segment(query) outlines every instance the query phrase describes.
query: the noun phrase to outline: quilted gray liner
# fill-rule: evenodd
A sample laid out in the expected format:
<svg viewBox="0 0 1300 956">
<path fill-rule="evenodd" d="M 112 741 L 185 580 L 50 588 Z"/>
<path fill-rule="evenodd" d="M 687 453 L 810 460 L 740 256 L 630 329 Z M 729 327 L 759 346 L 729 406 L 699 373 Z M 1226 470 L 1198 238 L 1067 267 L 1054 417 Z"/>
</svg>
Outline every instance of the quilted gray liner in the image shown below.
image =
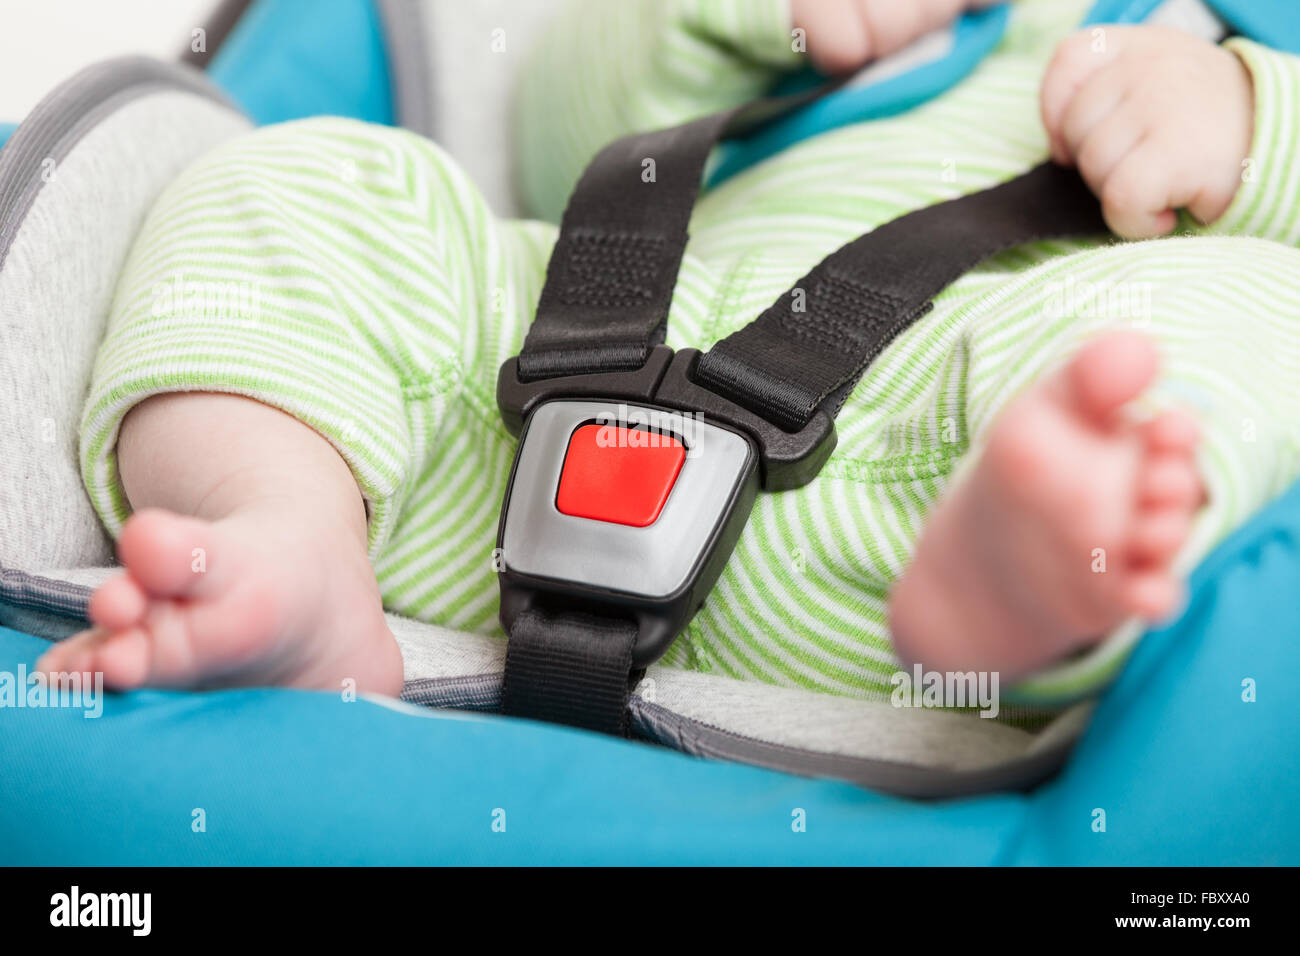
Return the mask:
<svg viewBox="0 0 1300 956">
<path fill-rule="evenodd" d="M 83 70 L 48 94 L 18 127 L 0 151 L 0 269 L 4 265 L 8 251 L 37 195 L 45 184 L 41 174 L 47 160 L 62 161 L 85 134 L 126 103 L 159 90 L 180 90 L 238 109 L 200 73 L 140 56 L 108 60 Z"/>
<path fill-rule="evenodd" d="M 425 45 L 426 31 L 420 0 L 377 0 L 387 48 L 390 82 L 396 120 L 403 127 L 430 138 L 435 134 L 435 121 L 430 64 L 432 55 Z"/>
<path fill-rule="evenodd" d="M 76 619 L 84 618 L 91 591 L 90 587 L 52 578 L 29 574 L 18 570 L 0 567 L 0 601 L 8 608 L 0 607 L 0 623 L 5 623 L 5 610 L 25 611 L 65 618 Z"/>
<path fill-rule="evenodd" d="M 630 702 L 634 735 L 696 756 L 737 761 L 800 774 L 838 778 L 883 791 L 919 797 L 940 797 L 1031 786 L 1058 769 L 1086 719 L 1086 710 L 1071 711 L 1036 738 L 1013 728 L 951 714 L 901 713 L 880 705 L 663 668 L 653 668 Z M 41 188 L 40 165 L 47 157 L 64 158 L 87 132 L 126 103 L 154 90 L 180 90 L 224 103 L 223 98 L 196 72 L 143 59 L 111 61 L 83 72 L 47 97 L 0 154 L 0 268 Z M 402 698 L 422 705 L 491 712 L 499 708 L 504 641 L 473 635 L 464 635 L 390 615 L 389 622 L 402 648 L 408 678 Z M 93 585 L 111 572 L 103 567 L 32 572 L 0 567 L 0 624 L 55 640 L 81 629 Z M 900 754 L 890 729 L 906 739 L 914 726 L 926 727 L 922 759 L 885 759 L 845 751 L 868 745 L 874 754 Z M 854 717 L 875 714 L 868 734 Z M 823 725 L 818 714 L 833 714 Z M 17 506 L 10 496 L 3 507 Z"/>
<path fill-rule="evenodd" d="M 117 277 L 139 224 L 158 193 L 198 155 L 250 127 L 249 122 L 197 71 L 139 58 L 124 58 L 95 65 L 70 78 L 41 100 L 0 152 L 0 567 L 42 572 L 111 562 L 112 547 L 83 489 L 77 453 L 77 430 L 97 343 L 102 334 Z"/>
<path fill-rule="evenodd" d="M 986 768 L 951 770 L 802 749 L 742 734 L 686 717 L 672 710 L 634 695 L 630 703 L 632 735 L 696 757 L 734 761 L 803 776 L 839 779 L 882 792 L 919 799 L 953 798 L 999 790 L 1026 790 L 1052 777 L 1064 763 L 1089 712 L 1081 710 L 1071 722 L 1070 732 L 1059 732 L 1015 761 Z M 500 673 L 464 677 L 407 681 L 401 699 L 412 703 L 491 713 L 499 711 L 502 677 Z"/>
</svg>

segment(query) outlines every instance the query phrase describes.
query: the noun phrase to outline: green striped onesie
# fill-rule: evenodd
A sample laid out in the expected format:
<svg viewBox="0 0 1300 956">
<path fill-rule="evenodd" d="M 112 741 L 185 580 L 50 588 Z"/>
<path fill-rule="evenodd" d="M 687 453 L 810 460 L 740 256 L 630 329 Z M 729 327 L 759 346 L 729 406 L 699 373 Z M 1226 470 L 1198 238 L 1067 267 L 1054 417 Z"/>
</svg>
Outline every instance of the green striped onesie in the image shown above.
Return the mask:
<svg viewBox="0 0 1300 956">
<path fill-rule="evenodd" d="M 181 175 L 152 208 L 122 273 L 84 414 L 81 449 L 86 486 L 114 534 L 129 514 L 113 454 L 120 421 L 133 405 L 162 391 L 205 390 L 244 394 L 288 412 L 326 436 L 350 465 L 368 504 L 372 560 L 388 609 L 455 629 L 499 634 L 493 555 L 497 519 L 514 447 L 494 404 L 496 369 L 521 348 L 557 229 L 546 222 L 495 219 L 466 175 L 435 145 L 407 132 L 338 119 L 316 119 L 263 128 L 213 150 Z M 929 314 L 893 343 L 858 384 L 838 418 L 839 446 L 818 479 L 800 490 L 762 495 L 715 592 L 665 658 L 671 666 L 863 698 L 887 699 L 897 666 L 885 620 L 888 591 L 903 570 L 925 517 L 1007 400 L 1102 328 L 1137 324 L 1157 338 L 1165 364 L 1151 403 L 1182 402 L 1205 420 L 1203 466 L 1211 497 L 1183 558 L 1185 566 L 1296 478 L 1300 387 L 1300 166 L 1291 154 L 1300 127 L 1300 61 L 1242 40 L 1231 44 L 1254 74 L 1259 114 L 1248 176 L 1226 217 L 1209 228 L 1187 223 L 1181 236 L 1147 243 L 1041 242 L 1000 255 L 950 286 Z M 825 255 L 868 229 L 916 208 L 1012 178 L 1047 155 L 1037 108 L 1039 82 L 1054 45 L 1078 23 L 1087 0 L 1023 0 L 998 48 L 957 88 L 903 115 L 835 130 L 798 144 L 707 192 L 698 203 L 671 311 L 668 345 L 703 348 L 748 322 Z M 589 0 L 561 17 L 523 75 L 517 125 L 521 187 L 537 212 L 554 219 L 584 164 L 602 143 L 635 129 L 668 125 L 754 97 L 797 64 L 785 0 Z M 1111 674 L 1136 635 L 1128 626 L 1089 653 L 1029 679 L 1018 689 L 1027 701 L 1045 703 L 1091 691 Z"/>
</svg>

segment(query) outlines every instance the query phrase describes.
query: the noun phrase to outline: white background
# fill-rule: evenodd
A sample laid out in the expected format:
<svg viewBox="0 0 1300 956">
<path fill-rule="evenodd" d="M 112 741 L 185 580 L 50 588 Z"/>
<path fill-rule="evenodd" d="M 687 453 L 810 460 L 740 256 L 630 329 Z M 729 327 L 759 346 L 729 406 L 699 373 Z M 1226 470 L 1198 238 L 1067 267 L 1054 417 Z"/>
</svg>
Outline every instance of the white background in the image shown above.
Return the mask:
<svg viewBox="0 0 1300 956">
<path fill-rule="evenodd" d="M 217 8 L 219 0 L 0 0 L 0 122 L 17 122 L 56 84 L 86 65 L 113 56 L 140 52 L 172 61 L 188 46 L 191 29 L 202 25 L 208 14 Z"/>
</svg>

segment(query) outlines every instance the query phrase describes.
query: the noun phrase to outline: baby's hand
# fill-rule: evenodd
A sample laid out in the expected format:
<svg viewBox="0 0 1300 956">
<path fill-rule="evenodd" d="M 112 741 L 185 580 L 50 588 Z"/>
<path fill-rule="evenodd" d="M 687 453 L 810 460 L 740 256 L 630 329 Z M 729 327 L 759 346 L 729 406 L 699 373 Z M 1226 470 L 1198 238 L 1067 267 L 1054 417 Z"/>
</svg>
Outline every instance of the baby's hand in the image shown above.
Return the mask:
<svg viewBox="0 0 1300 956">
<path fill-rule="evenodd" d="M 1233 53 L 1179 31 L 1154 27 L 1105 27 L 1071 36 L 1060 45 L 1047 71 L 1041 91 L 1041 107 L 1055 162 L 1076 167 L 1102 202 L 1107 223 L 1118 236 L 1136 239 L 1167 235 L 1176 225 L 1176 209 L 1186 207 L 1200 222 L 1211 223 L 1226 212 L 1240 186 L 1242 171 L 1254 135 L 1254 89 L 1249 70 Z"/>
<path fill-rule="evenodd" d="M 818 71 L 831 75 L 853 72 L 871 61 L 888 55 L 950 22 L 967 9 L 991 6 L 1003 0 L 791 0 L 793 25 L 804 31 L 809 55 Z"/>
</svg>

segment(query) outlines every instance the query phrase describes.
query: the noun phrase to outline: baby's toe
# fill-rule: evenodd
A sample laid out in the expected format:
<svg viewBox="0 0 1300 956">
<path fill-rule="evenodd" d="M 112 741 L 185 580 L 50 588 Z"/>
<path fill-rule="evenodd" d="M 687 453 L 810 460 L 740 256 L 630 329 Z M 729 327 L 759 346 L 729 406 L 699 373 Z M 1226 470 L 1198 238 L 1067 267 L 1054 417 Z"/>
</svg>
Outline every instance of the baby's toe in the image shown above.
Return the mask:
<svg viewBox="0 0 1300 956">
<path fill-rule="evenodd" d="M 1183 602 L 1184 586 L 1178 578 L 1165 571 L 1148 571 L 1134 574 L 1124 585 L 1124 602 L 1129 614 L 1150 622 L 1158 622 L 1172 617 Z"/>
<path fill-rule="evenodd" d="M 36 663 L 36 670 L 47 674 L 86 671 L 93 655 L 95 647 L 104 638 L 104 632 L 97 629 L 87 629 L 57 643 L 43 654 Z"/>
<path fill-rule="evenodd" d="M 1190 455 L 1197 447 L 1200 437 L 1200 429 L 1195 419 L 1187 412 L 1181 409 L 1169 409 L 1157 415 L 1142 425 L 1141 432 L 1149 453 L 1154 454 L 1162 453 Z"/>
<path fill-rule="evenodd" d="M 149 638 L 141 628 L 135 627 L 116 633 L 100 642 L 94 650 L 91 671 L 102 672 L 105 685 L 116 690 L 132 689 L 143 685 L 148 677 L 151 650 Z"/>
<path fill-rule="evenodd" d="M 1140 333 L 1120 330 L 1107 332 L 1092 339 L 1078 352 L 1061 373 L 1072 411 L 1088 419 L 1109 423 L 1116 412 L 1143 392 L 1150 384 L 1157 372 L 1158 358 L 1155 347 L 1149 338 Z"/>
<path fill-rule="evenodd" d="M 144 615 L 147 607 L 148 597 L 138 584 L 126 574 L 121 574 L 104 583 L 93 594 L 89 602 L 88 616 L 95 625 L 107 631 L 117 631 L 126 629 L 138 623 Z"/>
<path fill-rule="evenodd" d="M 1163 508 L 1139 514 L 1135 519 L 1129 545 L 1131 559 L 1140 564 L 1164 564 L 1171 560 L 1187 540 L 1191 527 L 1191 516 L 1188 510 L 1181 508 Z"/>
<path fill-rule="evenodd" d="M 1138 505 L 1145 508 L 1181 508 L 1189 510 L 1196 508 L 1203 500 L 1203 486 L 1194 462 L 1189 456 L 1176 453 L 1159 453 L 1146 462 L 1139 477 Z"/>
<path fill-rule="evenodd" d="M 76 640 L 76 637 L 72 637 L 55 644 L 45 651 L 38 659 L 35 665 L 36 670 L 43 673 L 53 673 L 65 669 L 63 665 L 69 654 L 69 643 Z"/>
<path fill-rule="evenodd" d="M 202 520 L 184 517 L 159 509 L 145 509 L 133 515 L 124 527 L 118 541 L 119 557 L 130 573 L 131 578 L 151 597 L 195 597 L 212 583 L 209 567 L 213 533 L 211 524 Z"/>
</svg>

